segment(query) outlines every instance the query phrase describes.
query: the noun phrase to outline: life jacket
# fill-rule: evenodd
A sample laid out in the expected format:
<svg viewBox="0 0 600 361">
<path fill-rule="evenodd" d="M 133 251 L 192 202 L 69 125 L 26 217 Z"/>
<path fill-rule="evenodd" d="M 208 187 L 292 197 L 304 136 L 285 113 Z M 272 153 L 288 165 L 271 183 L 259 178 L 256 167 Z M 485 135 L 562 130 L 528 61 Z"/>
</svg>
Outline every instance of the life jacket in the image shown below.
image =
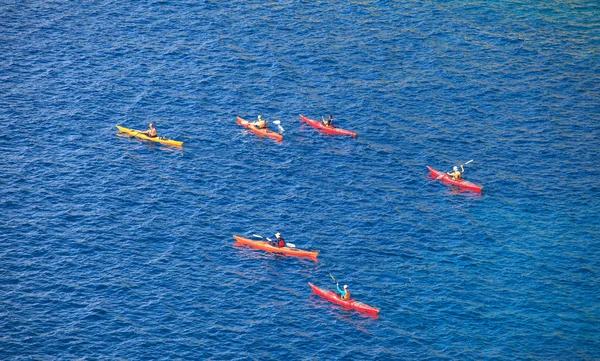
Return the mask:
<svg viewBox="0 0 600 361">
<path fill-rule="evenodd" d="M 349 300 L 350 298 L 350 293 L 348 289 L 345 290 L 346 294 L 345 296 L 342 296 L 342 299 L 345 300 Z"/>
<path fill-rule="evenodd" d="M 278 247 L 285 247 L 285 242 L 283 238 L 279 238 L 278 241 Z"/>
<path fill-rule="evenodd" d="M 261 129 L 267 128 L 267 122 L 265 120 L 261 120 L 259 121 L 258 122 L 257 127 Z"/>
</svg>

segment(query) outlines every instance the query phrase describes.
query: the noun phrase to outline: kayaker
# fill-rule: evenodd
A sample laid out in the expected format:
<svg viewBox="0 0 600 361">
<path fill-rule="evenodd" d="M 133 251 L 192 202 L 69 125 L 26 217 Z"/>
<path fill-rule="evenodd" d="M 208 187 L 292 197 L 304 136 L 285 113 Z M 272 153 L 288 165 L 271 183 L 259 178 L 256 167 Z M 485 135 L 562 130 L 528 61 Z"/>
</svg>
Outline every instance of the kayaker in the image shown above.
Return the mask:
<svg viewBox="0 0 600 361">
<path fill-rule="evenodd" d="M 448 172 L 447 174 L 451 176 L 452 176 L 453 179 L 456 180 L 462 179 L 462 175 L 464 172 L 464 168 L 461 164 L 461 171 L 459 171 L 457 166 L 454 166 L 452 172 Z"/>
<path fill-rule="evenodd" d="M 326 119 L 323 117 L 322 116 L 322 121 L 324 125 L 328 127 L 332 127 L 333 125 L 333 118 L 331 114 L 330 116 L 329 114 L 328 119 Z"/>
<path fill-rule="evenodd" d="M 343 291 L 339 286 L 339 283 L 336 282 L 336 286 L 342 300 L 349 300 L 350 298 L 350 293 L 347 285 L 344 285 Z"/>
<path fill-rule="evenodd" d="M 258 115 L 258 121 L 254 123 L 253 123 L 257 128 L 262 129 L 266 129 L 268 125 L 267 126 L 267 121 L 263 120 L 261 115 Z"/>
<path fill-rule="evenodd" d="M 276 247 L 280 248 L 285 247 L 286 244 L 284 239 L 282 238 L 280 233 L 276 233 L 275 235 L 276 239 L 273 240 L 272 244 Z"/>
<path fill-rule="evenodd" d="M 150 123 L 149 126 L 149 130 L 141 133 L 145 134 L 150 137 L 156 137 L 157 135 L 156 129 L 154 127 L 152 123 Z"/>
</svg>

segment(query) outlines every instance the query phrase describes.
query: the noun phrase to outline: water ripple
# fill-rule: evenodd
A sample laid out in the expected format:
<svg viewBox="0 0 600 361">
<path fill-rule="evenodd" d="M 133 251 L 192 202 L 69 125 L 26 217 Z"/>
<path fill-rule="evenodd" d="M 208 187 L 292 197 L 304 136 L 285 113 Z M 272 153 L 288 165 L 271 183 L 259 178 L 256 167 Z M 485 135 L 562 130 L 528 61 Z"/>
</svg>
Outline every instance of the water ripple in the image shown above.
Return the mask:
<svg viewBox="0 0 600 361">
<path fill-rule="evenodd" d="M 1 3 L 0 60 L 0 291 L 0 353 L 3 359 L 372 359 L 598 359 L 600 215 L 598 172 L 600 124 L 598 4 L 588 1 L 573 3 L 464 2 L 344 3 L 297 4 L 292 2 L 233 3 L 144 1 L 133 3 L 102 1 L 80 6 L 53 2 Z M 321 250 L 318 263 L 233 246 L 232 234 L 269 236 L 278 231 L 300 248 Z M 382 309 L 378 320 L 338 307 L 311 293 L 307 281 L 333 290 L 330 274 L 351 287 L 353 297 Z M 445 186 L 427 176 L 426 164 L 441 170 L 472 159 L 464 177 L 486 187 L 480 197 Z M 115 123 L 138 129 L 152 122 L 164 136 L 184 141 L 183 150 L 116 136 Z M 282 121 L 285 131 L 283 144 L 258 137 L 235 124 L 236 115 L 253 120 L 257 115 Z M 359 138 L 331 137 L 300 123 L 299 113 L 315 118 L 333 113 L 338 126 L 356 131 Z"/>
</svg>

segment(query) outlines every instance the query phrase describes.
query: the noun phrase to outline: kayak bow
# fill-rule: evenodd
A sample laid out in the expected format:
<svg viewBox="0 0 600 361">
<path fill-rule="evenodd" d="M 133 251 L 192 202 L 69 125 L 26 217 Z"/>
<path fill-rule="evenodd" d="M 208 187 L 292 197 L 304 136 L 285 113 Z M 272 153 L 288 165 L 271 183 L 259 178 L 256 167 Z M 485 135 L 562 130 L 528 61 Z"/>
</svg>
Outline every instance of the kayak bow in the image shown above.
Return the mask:
<svg viewBox="0 0 600 361">
<path fill-rule="evenodd" d="M 268 242 L 248 239 L 240 236 L 234 235 L 234 239 L 237 241 L 233 246 L 246 246 L 254 248 L 263 250 L 274 253 L 281 253 L 290 256 L 309 258 L 317 262 L 317 257 L 320 251 L 311 251 L 301 250 L 296 248 L 284 247 L 278 247 L 274 246 Z"/>
<path fill-rule="evenodd" d="M 332 134 L 346 135 L 355 137 L 358 135 L 354 132 L 332 126 L 327 126 L 319 121 L 310 119 L 300 114 L 301 120 L 302 121 L 310 125 L 315 128 L 327 133 Z"/>
<path fill-rule="evenodd" d="M 463 179 L 455 180 L 449 175 L 447 173 L 438 171 L 428 166 L 427 167 L 430 172 L 432 177 L 439 179 L 443 182 L 449 184 L 455 185 L 465 189 L 477 192 L 482 192 L 483 186 L 478 185 Z"/>
<path fill-rule="evenodd" d="M 173 146 L 181 148 L 183 143 L 184 142 L 172 140 L 161 137 L 151 137 L 145 134 L 141 131 L 131 129 L 123 127 L 117 125 L 116 127 L 120 130 L 119 131 L 129 136 L 144 140 L 161 143 L 166 145 Z"/>
<path fill-rule="evenodd" d="M 265 128 L 264 129 L 256 127 L 253 123 L 246 120 L 238 116 L 237 119 L 237 124 L 249 129 L 252 132 L 260 136 L 264 136 L 272 138 L 277 140 L 281 142 L 283 138 L 281 134 L 275 132 Z"/>
<path fill-rule="evenodd" d="M 378 317 L 378 314 L 380 310 L 379 308 L 373 307 L 358 301 L 354 300 L 342 300 L 339 295 L 331 291 L 320 288 L 309 282 L 308 283 L 315 294 L 332 302 L 354 310 L 366 313 L 372 316 Z"/>
</svg>

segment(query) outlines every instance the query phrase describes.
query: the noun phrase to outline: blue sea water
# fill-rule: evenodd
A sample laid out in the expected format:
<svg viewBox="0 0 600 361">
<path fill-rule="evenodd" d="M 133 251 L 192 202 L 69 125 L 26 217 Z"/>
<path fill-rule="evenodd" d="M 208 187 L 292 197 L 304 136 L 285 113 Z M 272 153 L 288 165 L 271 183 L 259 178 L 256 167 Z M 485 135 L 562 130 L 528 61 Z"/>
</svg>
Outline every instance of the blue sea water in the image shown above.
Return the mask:
<svg viewBox="0 0 600 361">
<path fill-rule="evenodd" d="M 323 2 L 109 1 L 0 1 L 0 315 L 0 358 L 4 360 L 294 359 L 435 360 L 600 360 L 600 5 L 594 1 L 373 1 Z M 271 235 L 278 232 L 302 249 L 321 250 L 318 263 L 233 246 L 233 236 Z M 307 281 L 333 290 L 330 273 L 351 289 L 354 298 L 382 309 L 377 320 L 339 307 L 311 294 Z M 464 178 L 485 186 L 480 196 L 448 187 L 428 177 L 427 165 L 443 170 L 472 159 Z M 285 130 L 282 144 L 251 134 L 236 124 L 236 115 L 253 120 L 259 114 L 269 120 L 280 119 Z M 116 124 L 144 130 L 151 121 L 165 137 L 185 141 L 182 150 L 117 136 Z M 358 139 L 328 136 L 300 123 L 299 113 L 314 118 L 333 113 L 338 126 L 358 132 Z"/>
</svg>

